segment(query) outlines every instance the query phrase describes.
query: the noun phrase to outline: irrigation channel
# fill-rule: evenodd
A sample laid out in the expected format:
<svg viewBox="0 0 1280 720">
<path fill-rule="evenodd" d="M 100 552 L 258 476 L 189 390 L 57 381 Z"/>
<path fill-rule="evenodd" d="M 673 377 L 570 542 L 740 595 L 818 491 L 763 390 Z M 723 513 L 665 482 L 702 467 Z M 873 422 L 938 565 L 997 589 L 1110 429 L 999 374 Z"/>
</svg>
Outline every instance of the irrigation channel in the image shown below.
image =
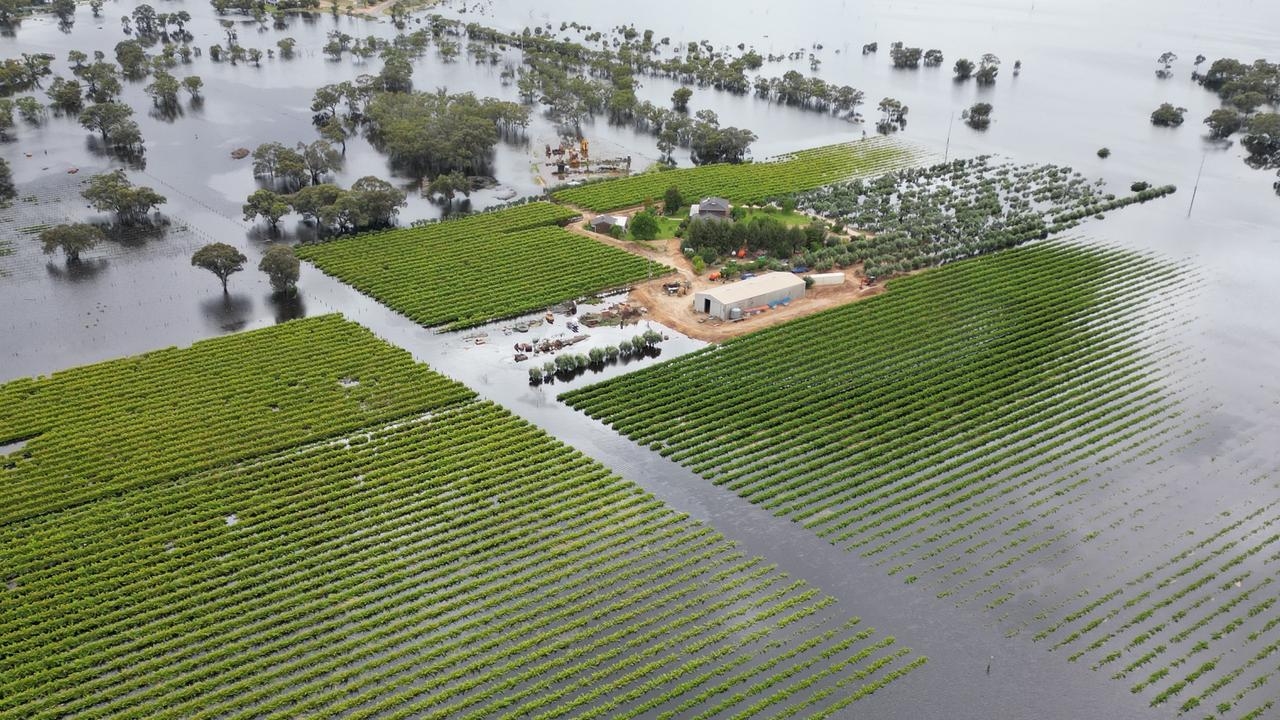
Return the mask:
<svg viewBox="0 0 1280 720">
<path fill-rule="evenodd" d="M 239 205 L 254 186 L 247 163 L 228 160 L 229 150 L 269 141 L 311 140 L 309 93 L 320 84 L 354 78 L 363 68 L 322 60 L 319 49 L 335 22 L 354 34 L 393 34 L 388 23 L 326 16 L 290 23 L 302 57 L 289 66 L 236 67 L 200 60 L 193 71 L 206 79 L 204 107 L 171 124 L 137 114 L 148 146 L 147 166 L 133 177 L 168 196 L 169 232 L 99 249 L 74 273 L 40 255 L 33 238 L 12 229 L 85 215 L 75 179 L 109 167 L 73 121 L 53 119 L 40 128 L 20 128 L 0 152 L 11 163 L 21 196 L 36 196 L 41 202 L 16 205 L 4 236 L 14 253 L 0 258 L 0 380 L 35 375 L 324 312 L 338 311 L 440 371 L 533 422 L 669 503 L 836 598 L 863 619 L 929 658 L 928 665 L 856 705 L 853 714 L 880 718 L 1169 717 L 1173 708 L 1150 709 L 1143 697 L 1024 636 L 1008 638 L 981 605 L 960 607 L 891 576 L 870 561 L 836 548 L 801 526 L 762 509 L 555 401 L 556 394 L 694 350 L 702 345 L 668 330 L 659 355 L 549 385 L 529 386 L 526 367 L 511 362 L 512 320 L 450 335 L 427 330 L 305 264 L 296 300 L 271 300 L 265 280 L 250 270 L 235 277 L 225 298 L 210 276 L 188 266 L 192 248 L 218 239 L 245 248 L 253 267 L 268 238 L 239 219 Z M 1236 15 L 1185 0 L 1124 6 L 1085 1 L 1058 8 L 994 1 L 962 5 L 933 0 L 902 8 L 884 0 L 831 9 L 814 1 L 783 12 L 765 3 L 734 3 L 733 10 L 660 2 L 645 14 L 660 36 L 720 43 L 754 42 L 764 53 L 824 44 L 822 77 L 866 89 L 869 98 L 895 95 L 913 107 L 904 138 L 953 157 L 994 151 L 1018 161 L 1063 163 L 1122 187 L 1137 179 L 1176 184 L 1183 190 L 1169 199 L 1126 209 L 1083 229 L 1092 240 L 1188 263 L 1198 278 L 1176 310 L 1188 323 L 1177 335 L 1191 360 L 1185 402 L 1199 413 L 1197 446 L 1167 459 L 1162 485 L 1173 497 L 1152 527 L 1217 528 L 1222 512 L 1238 518 L 1276 498 L 1273 482 L 1251 486 L 1250 480 L 1280 464 L 1280 388 L 1276 386 L 1275 358 L 1280 355 L 1280 236 L 1280 205 L 1270 187 L 1271 175 L 1244 166 L 1238 149 L 1204 141 L 1197 121 L 1216 106 L 1216 98 L 1187 80 L 1188 60 L 1170 82 L 1153 78 L 1153 60 L 1161 51 L 1254 59 L 1280 46 L 1278 8 L 1250 7 Z M 702 89 L 693 103 L 760 134 L 754 153 L 762 156 L 855 137 L 861 130 L 828 116 Z M 69 37 L 49 17 L 26 20 L 14 36 L 0 39 L 7 53 L 100 49 L 111 54 L 127 4 L 113 2 L 96 21 L 82 7 Z M 509 30 L 537 20 L 584 20 L 603 27 L 639 19 L 617 17 L 607 4 L 574 2 L 548 10 L 539 3 L 482 4 L 479 20 Z M 508 97 L 493 68 L 426 57 L 415 63 L 416 85 Z M 976 96 L 973 86 L 954 86 L 945 70 L 953 58 L 989 52 L 1024 60 L 1024 73 Z M 949 61 L 940 71 L 894 72 L 884 56 L 859 56 L 862 42 L 899 40 L 945 50 Z M 493 168 L 500 183 L 522 195 L 539 190 L 528 174 L 529 147 L 501 144 Z M 339 184 L 367 174 L 389 175 L 386 160 L 362 140 L 353 140 Z M 641 158 L 653 148 L 653 138 L 597 120 L 586 132 Z M 980 98 L 996 105 L 996 123 L 984 134 L 950 124 L 959 110 Z M 179 2 L 166 7 L 191 11 L 196 43 L 206 47 L 222 34 L 207 3 Z M 1186 128 L 1153 129 L 1145 117 L 1164 100 L 1189 108 Z M 1166 559 L 1183 548 L 1173 537 L 1163 547 L 1141 547 L 1150 531 L 1124 539 L 1114 548 Z M 644 331 L 645 321 L 622 330 L 597 328 L 578 352 Z M 675 84 L 642 77 L 641 96 L 663 102 Z M 435 216 L 439 209 L 412 195 L 402 220 Z M 151 104 L 136 83 L 124 95 L 137 108 Z M 1206 157 L 1194 212 L 1186 211 L 1199 166 Z M 528 135 L 535 147 L 550 125 L 538 119 Z M 476 208 L 498 201 L 497 193 L 474 197 Z M 1103 144 L 1113 151 L 1105 162 L 1094 155 Z M 816 25 L 809 20 L 819 10 L 830 20 Z"/>
</svg>

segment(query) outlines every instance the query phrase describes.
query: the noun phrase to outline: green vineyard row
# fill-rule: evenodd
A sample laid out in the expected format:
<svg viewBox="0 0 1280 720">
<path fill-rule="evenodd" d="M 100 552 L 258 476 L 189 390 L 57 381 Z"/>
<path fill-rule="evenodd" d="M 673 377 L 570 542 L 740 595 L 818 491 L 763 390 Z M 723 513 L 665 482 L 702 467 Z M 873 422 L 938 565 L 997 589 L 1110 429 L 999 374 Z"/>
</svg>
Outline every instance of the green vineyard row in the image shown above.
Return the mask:
<svg viewBox="0 0 1280 720">
<path fill-rule="evenodd" d="M 6 428 L 41 426 L 43 437 L 58 438 L 63 426 L 92 428 L 155 463 L 139 478 L 0 525 L 6 581 L 0 596 L 0 717 L 288 718 L 695 717 L 830 716 L 921 666 L 926 660 L 848 615 L 827 596 L 756 558 L 746 557 L 711 529 L 688 519 L 545 433 L 434 373 L 351 324 L 326 316 L 0 387 L 24 412 L 6 417 Z M 142 413 L 157 417 L 148 430 L 193 442 L 148 445 L 116 429 Z M 228 418 L 214 429 L 242 442 L 238 451 L 199 452 L 219 435 L 204 433 L 217 408 Z M 33 482 L 49 447 L 31 443 L 27 459 Z M 140 462 L 135 454 L 113 456 L 121 472 Z M 279 440 L 271 449 L 250 440 L 261 433 Z M 56 491 L 62 479 L 43 477 L 43 488 Z M 350 413 L 348 393 L 367 418 Z M 273 425 L 287 410 L 291 425 Z"/>
<path fill-rule="evenodd" d="M 723 164 L 646 173 L 558 190 L 552 196 L 557 200 L 595 211 L 604 211 L 640 205 L 647 200 L 658 200 L 669 187 L 677 187 L 686 198 L 694 202 L 705 196 L 720 196 L 738 203 L 761 203 L 769 198 L 812 189 L 857 176 L 877 175 L 910 164 L 920 156 L 920 152 L 885 138 L 878 137 L 869 139 L 803 150 L 764 162 L 733 165 Z"/>
<path fill-rule="evenodd" d="M 574 211 L 549 203 L 534 203 L 429 225 L 376 232 L 300 247 L 297 254 L 325 271 L 422 325 L 459 329 L 544 308 L 549 305 L 666 274 L 672 269 L 557 227 L 578 214 Z"/>
<path fill-rule="evenodd" d="M 0 442 L 28 440 L 22 450 L 2 458 L 4 483 L 0 488 L 0 525 L 132 488 L 444 406 L 472 397 L 471 391 L 415 363 L 408 353 L 382 342 L 365 329 L 330 315 L 60 372 L 48 377 L 18 380 L 0 386 Z"/>
</svg>

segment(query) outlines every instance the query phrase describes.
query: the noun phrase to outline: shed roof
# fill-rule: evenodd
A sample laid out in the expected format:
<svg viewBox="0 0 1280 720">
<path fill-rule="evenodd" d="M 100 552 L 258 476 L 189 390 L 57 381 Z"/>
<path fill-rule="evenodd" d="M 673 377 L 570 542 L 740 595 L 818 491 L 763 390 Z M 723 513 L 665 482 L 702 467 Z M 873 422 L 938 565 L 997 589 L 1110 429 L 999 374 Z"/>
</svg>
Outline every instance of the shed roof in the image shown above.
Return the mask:
<svg viewBox="0 0 1280 720">
<path fill-rule="evenodd" d="M 769 272 L 749 279 L 702 291 L 696 294 L 709 296 L 723 304 L 730 304 L 745 301 L 763 294 L 786 290 L 802 290 L 805 286 L 804 279 L 789 273 L 777 272 Z"/>
<path fill-rule="evenodd" d="M 594 226 L 604 223 L 613 226 L 625 227 L 627 223 L 627 219 L 625 216 L 603 215 L 599 215 L 590 222 Z"/>
<path fill-rule="evenodd" d="M 708 197 L 702 199 L 698 205 L 700 211 L 721 211 L 728 212 L 730 209 L 730 203 L 725 199 L 717 197 Z"/>
</svg>

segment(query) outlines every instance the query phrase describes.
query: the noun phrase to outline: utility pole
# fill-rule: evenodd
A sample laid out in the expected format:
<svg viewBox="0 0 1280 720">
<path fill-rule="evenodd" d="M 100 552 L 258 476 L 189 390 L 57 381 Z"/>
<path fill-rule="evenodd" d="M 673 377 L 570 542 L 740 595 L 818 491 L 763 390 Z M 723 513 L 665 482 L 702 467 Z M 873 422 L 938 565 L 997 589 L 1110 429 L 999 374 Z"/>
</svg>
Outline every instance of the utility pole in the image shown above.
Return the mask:
<svg viewBox="0 0 1280 720">
<path fill-rule="evenodd" d="M 944 152 L 944 164 L 949 158 L 949 147 L 955 115 L 954 110 L 950 119 L 946 141 L 946 146 Z"/>
<path fill-rule="evenodd" d="M 1187 217 L 1191 216 L 1192 211 L 1198 190 L 1198 188 L 1205 163 L 1207 159 L 1207 153 L 1206 151 L 1202 157 L 1202 161 L 1197 176 L 1188 210 Z"/>
</svg>

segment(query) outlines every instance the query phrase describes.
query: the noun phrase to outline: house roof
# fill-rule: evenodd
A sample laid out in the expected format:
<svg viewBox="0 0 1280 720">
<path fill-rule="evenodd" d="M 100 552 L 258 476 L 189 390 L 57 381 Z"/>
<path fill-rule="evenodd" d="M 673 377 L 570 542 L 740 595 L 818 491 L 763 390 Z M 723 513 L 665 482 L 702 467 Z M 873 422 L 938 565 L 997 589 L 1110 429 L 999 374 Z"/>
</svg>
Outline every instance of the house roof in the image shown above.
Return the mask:
<svg viewBox="0 0 1280 720">
<path fill-rule="evenodd" d="M 717 197 L 708 197 L 702 199 L 699 205 L 700 212 L 711 211 L 721 211 L 728 212 L 730 209 L 730 203 L 725 199 Z"/>
<path fill-rule="evenodd" d="M 790 273 L 778 272 L 770 272 L 748 279 L 698 292 L 697 296 L 708 296 L 726 305 L 741 302 L 768 293 L 793 290 L 803 290 L 805 286 L 803 278 Z"/>
<path fill-rule="evenodd" d="M 627 219 L 625 216 L 603 215 L 599 215 L 590 222 L 594 226 L 603 223 L 613 226 L 625 227 L 627 223 Z"/>
</svg>

